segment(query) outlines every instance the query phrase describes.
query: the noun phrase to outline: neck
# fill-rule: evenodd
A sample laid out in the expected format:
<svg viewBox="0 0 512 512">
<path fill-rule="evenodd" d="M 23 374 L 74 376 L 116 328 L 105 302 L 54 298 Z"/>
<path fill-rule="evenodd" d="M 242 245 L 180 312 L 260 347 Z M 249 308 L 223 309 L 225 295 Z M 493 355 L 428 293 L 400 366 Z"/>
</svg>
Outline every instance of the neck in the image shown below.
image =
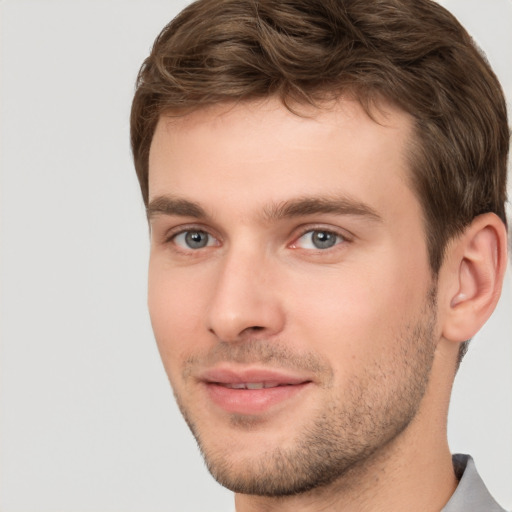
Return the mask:
<svg viewBox="0 0 512 512">
<path fill-rule="evenodd" d="M 346 473 L 333 483 L 302 494 L 282 497 L 271 497 L 237 494 L 235 500 L 236 512 L 318 512 L 326 510 L 341 512 L 409 512 L 413 509 L 417 512 L 439 512 L 449 500 L 457 485 L 446 435 L 446 422 L 449 399 L 449 393 L 442 396 L 432 391 L 436 386 L 430 386 L 423 400 L 419 411 L 407 428 L 395 439 L 356 467 Z M 449 391 L 450 383 L 444 389 Z"/>
</svg>

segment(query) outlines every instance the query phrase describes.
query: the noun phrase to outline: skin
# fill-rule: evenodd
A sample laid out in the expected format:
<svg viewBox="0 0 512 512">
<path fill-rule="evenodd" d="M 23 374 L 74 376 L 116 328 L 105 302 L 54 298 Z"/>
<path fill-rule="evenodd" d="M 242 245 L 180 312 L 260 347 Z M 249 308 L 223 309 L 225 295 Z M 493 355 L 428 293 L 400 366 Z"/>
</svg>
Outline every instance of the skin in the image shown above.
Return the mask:
<svg viewBox="0 0 512 512">
<path fill-rule="evenodd" d="M 441 510 L 456 487 L 446 436 L 446 416 L 459 341 L 466 339 L 451 320 L 455 297 L 462 297 L 458 268 L 464 254 L 459 246 L 448 252 L 446 269 L 434 280 L 429 267 L 421 209 L 408 181 L 407 142 L 413 134 L 411 118 L 387 104 L 375 123 L 354 100 L 344 99 L 324 110 L 310 110 L 302 117 L 292 114 L 273 98 L 265 101 L 213 106 L 179 118 L 161 117 L 152 142 L 149 165 L 151 248 L 149 275 L 149 311 L 159 350 L 179 405 L 202 450 L 212 475 L 236 493 L 237 511 L 376 510 Z M 237 401 L 232 411 L 212 400 L 211 383 L 205 383 L 206 373 L 219 370 L 237 375 L 273 371 L 301 381 L 300 389 L 272 403 L 264 390 Z M 334 240 L 334 245 L 320 248 L 313 235 Z M 326 460 L 330 468 L 315 475 L 314 469 Z M 443 334 L 451 328 L 451 341 Z"/>
</svg>

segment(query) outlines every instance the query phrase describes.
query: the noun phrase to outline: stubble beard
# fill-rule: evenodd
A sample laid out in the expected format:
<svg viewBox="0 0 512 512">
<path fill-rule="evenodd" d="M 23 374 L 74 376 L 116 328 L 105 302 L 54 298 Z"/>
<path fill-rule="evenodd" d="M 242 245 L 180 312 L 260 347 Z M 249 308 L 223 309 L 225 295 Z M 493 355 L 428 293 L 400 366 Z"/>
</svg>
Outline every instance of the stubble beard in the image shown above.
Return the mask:
<svg viewBox="0 0 512 512">
<path fill-rule="evenodd" d="M 433 363 L 436 344 L 434 331 L 436 323 L 435 306 L 436 291 L 434 286 L 429 292 L 424 311 L 414 325 L 405 326 L 397 337 L 393 353 L 383 366 L 377 359 L 365 368 L 364 374 L 355 376 L 347 385 L 331 398 L 323 410 L 297 437 L 292 447 L 286 449 L 279 446 L 246 460 L 234 457 L 227 443 L 224 450 L 212 450 L 203 439 L 200 427 L 181 398 L 175 393 L 178 405 L 197 442 L 209 471 L 220 484 L 236 493 L 273 497 L 282 497 L 304 493 L 336 482 L 349 485 L 356 478 L 362 478 L 369 468 L 404 431 L 415 417 L 427 388 Z M 255 353 L 259 362 L 267 360 L 287 362 L 282 354 L 276 355 L 274 344 L 252 345 L 242 350 L 244 357 L 234 356 L 230 360 L 250 359 Z M 250 418 L 233 415 L 231 424 L 243 429 L 252 427 Z"/>
</svg>

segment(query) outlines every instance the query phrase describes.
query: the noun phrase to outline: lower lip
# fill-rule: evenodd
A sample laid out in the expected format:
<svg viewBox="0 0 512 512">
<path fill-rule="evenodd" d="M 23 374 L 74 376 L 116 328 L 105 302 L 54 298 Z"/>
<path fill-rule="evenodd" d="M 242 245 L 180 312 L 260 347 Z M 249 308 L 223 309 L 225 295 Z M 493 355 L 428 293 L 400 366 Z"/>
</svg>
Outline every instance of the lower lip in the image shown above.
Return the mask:
<svg viewBox="0 0 512 512">
<path fill-rule="evenodd" d="M 210 399 L 218 406 L 227 412 L 232 413 L 251 415 L 263 413 L 275 405 L 280 404 L 294 397 L 305 389 L 310 383 L 306 382 L 300 384 L 279 386 L 270 388 L 254 389 L 234 389 L 212 383 L 207 383 L 206 388 Z"/>
</svg>

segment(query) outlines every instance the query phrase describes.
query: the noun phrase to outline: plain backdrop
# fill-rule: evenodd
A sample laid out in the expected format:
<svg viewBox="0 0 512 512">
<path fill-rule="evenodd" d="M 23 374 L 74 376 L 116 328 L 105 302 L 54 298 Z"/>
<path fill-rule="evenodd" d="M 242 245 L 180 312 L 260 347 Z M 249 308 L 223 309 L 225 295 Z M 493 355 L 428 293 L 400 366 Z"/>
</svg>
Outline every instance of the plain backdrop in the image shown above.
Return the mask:
<svg viewBox="0 0 512 512">
<path fill-rule="evenodd" d="M 148 236 L 143 207 L 131 160 L 128 139 L 128 117 L 136 74 L 157 33 L 187 2 L 172 0 L 6 0 L 0 3 L 0 141 L 1 193 L 0 496 L 0 512 L 216 512 L 232 510 L 232 496 L 209 477 L 193 440 L 178 413 L 153 340 L 146 309 L 146 275 Z M 506 507 L 512 509 L 512 283 L 509 269 L 503 297 L 497 312 L 474 341 L 456 380 L 449 422 L 449 437 L 453 451 L 472 453 L 491 492 Z M 512 2 L 508 0 L 449 0 L 442 2 L 456 14 L 486 53 L 512 99 Z"/>
</svg>

